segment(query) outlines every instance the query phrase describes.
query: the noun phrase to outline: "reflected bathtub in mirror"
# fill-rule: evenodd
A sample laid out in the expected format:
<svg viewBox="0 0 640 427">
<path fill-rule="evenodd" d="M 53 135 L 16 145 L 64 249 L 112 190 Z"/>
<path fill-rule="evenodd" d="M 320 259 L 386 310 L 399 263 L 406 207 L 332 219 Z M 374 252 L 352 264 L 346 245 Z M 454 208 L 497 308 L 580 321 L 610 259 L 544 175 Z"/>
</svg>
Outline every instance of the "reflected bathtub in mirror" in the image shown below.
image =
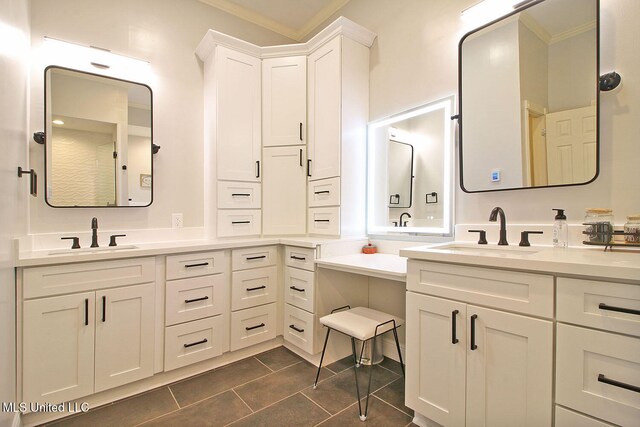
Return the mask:
<svg viewBox="0 0 640 427">
<path fill-rule="evenodd" d="M 368 129 L 367 231 L 371 235 L 391 235 L 422 234 L 450 236 L 452 232 L 452 190 L 453 172 L 452 161 L 454 131 L 451 117 L 455 98 L 452 96 L 370 123 Z M 407 212 L 411 217 L 405 216 L 401 223 L 400 216 Z M 407 226 L 401 226 L 407 220 Z"/>
<path fill-rule="evenodd" d="M 534 2 L 503 18 L 466 34 L 459 43 L 460 183 L 465 192 L 483 192 L 538 187 L 585 184 L 594 180 L 598 173 L 598 78 L 599 56 L 598 0 L 546 0 Z"/>
<path fill-rule="evenodd" d="M 152 93 L 148 86 L 141 84 L 60 67 L 50 66 L 45 71 L 45 172 L 46 202 L 53 207 L 118 207 L 149 206 L 153 199 L 152 156 Z"/>
</svg>

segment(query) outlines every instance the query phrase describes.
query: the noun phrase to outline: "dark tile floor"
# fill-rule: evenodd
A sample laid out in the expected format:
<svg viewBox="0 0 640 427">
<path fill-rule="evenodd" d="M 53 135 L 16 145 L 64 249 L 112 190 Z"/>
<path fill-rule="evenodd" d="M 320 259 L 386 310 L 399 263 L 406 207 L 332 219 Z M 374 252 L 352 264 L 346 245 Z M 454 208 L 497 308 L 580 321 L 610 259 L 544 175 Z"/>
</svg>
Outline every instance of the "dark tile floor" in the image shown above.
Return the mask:
<svg viewBox="0 0 640 427">
<path fill-rule="evenodd" d="M 312 386 L 317 368 L 283 347 L 278 348 L 196 376 L 77 415 L 57 421 L 48 426 L 115 426 L 119 427 L 136 426 L 152 427 L 159 426 L 266 426 L 365 426 L 404 427 L 411 424 L 413 412 L 404 405 L 404 382 L 399 364 L 387 358 L 374 368 L 368 417 L 365 425 L 359 420 L 354 376 L 350 358 L 343 359 L 323 368 L 316 391 Z M 358 378 L 362 397 L 366 392 L 370 366 L 358 368 Z"/>
</svg>

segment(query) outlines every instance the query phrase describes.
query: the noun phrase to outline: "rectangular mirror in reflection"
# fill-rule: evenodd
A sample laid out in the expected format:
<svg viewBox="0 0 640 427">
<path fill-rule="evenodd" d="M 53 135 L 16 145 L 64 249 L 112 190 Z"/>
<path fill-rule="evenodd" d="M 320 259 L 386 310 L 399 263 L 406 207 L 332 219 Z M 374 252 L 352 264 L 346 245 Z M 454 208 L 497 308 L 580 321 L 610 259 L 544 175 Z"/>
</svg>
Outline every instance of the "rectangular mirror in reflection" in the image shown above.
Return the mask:
<svg viewBox="0 0 640 427">
<path fill-rule="evenodd" d="M 464 191 L 475 192 L 588 183 L 597 177 L 598 167 L 598 0 L 544 0 L 522 10 L 465 35 L 460 42 L 460 141 L 461 186 Z"/>
<path fill-rule="evenodd" d="M 443 235 L 451 235 L 451 226 L 452 198 L 451 193 L 453 136 L 451 114 L 455 97 L 449 97 L 444 99 L 370 123 L 368 131 L 368 234 L 413 233 Z"/>
<path fill-rule="evenodd" d="M 110 207 L 149 206 L 153 198 L 152 159 L 152 94 L 149 86 L 59 67 L 48 67 L 45 72 L 45 121 L 46 137 L 45 164 L 46 200 L 49 205 L 55 207 Z"/>
</svg>

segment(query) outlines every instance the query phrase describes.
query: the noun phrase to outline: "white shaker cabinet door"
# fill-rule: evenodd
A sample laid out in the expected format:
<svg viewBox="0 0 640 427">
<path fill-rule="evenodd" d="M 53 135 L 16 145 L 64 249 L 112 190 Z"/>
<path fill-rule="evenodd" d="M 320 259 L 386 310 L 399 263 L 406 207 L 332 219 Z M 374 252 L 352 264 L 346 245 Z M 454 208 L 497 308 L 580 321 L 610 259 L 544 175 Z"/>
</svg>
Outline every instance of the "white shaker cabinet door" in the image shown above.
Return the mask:
<svg viewBox="0 0 640 427">
<path fill-rule="evenodd" d="M 220 46 L 216 47 L 215 69 L 217 88 L 217 179 L 226 180 L 256 182 L 260 181 L 261 119 L 261 63 L 260 59 L 226 48 Z"/>
<path fill-rule="evenodd" d="M 265 148 L 263 152 L 264 162 L 263 199 L 262 219 L 263 235 L 295 235 L 306 234 L 306 201 L 305 156 L 303 148 L 295 146 L 289 147 L 277 147 Z"/>
<path fill-rule="evenodd" d="M 141 285 L 105 290 L 96 292 L 96 318 L 95 391 L 97 392 L 142 379 L 153 375 L 154 351 L 154 284 Z"/>
<path fill-rule="evenodd" d="M 308 139 L 309 162 L 308 169 L 309 180 L 315 180 L 340 176 L 341 146 L 342 123 L 341 118 L 342 97 L 341 78 L 341 37 L 338 36 L 308 56 L 308 113 L 309 118 Z"/>
<path fill-rule="evenodd" d="M 262 64 L 263 116 L 263 147 L 297 145 L 306 144 L 306 56 L 289 57 L 264 59 Z"/>
<path fill-rule="evenodd" d="M 24 301 L 23 326 L 23 402 L 58 403 L 68 401 L 94 393 L 94 292 L 74 294 Z"/>
</svg>

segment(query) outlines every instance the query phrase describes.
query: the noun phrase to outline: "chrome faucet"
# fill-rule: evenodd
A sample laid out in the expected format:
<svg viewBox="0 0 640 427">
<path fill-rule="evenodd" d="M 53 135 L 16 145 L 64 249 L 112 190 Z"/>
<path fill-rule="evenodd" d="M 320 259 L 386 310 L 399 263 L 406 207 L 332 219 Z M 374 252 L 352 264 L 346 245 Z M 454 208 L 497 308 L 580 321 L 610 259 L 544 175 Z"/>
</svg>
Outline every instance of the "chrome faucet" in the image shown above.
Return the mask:
<svg viewBox="0 0 640 427">
<path fill-rule="evenodd" d="M 508 245 L 506 237 L 507 234 L 506 229 L 506 219 L 504 211 L 501 207 L 495 207 L 490 214 L 489 221 L 495 222 L 497 220 L 497 216 L 499 215 L 500 221 L 500 237 L 498 245 Z"/>
<path fill-rule="evenodd" d="M 90 248 L 99 247 L 98 240 L 97 232 L 98 228 L 98 221 L 96 217 L 94 217 L 93 216 L 91 225 L 92 231 L 92 242 Z"/>
<path fill-rule="evenodd" d="M 401 214 L 399 220 L 399 226 L 402 227 L 406 227 L 407 221 L 404 221 L 403 223 L 403 218 L 405 215 L 409 218 L 411 218 L 411 215 L 407 212 L 405 212 Z"/>
</svg>

